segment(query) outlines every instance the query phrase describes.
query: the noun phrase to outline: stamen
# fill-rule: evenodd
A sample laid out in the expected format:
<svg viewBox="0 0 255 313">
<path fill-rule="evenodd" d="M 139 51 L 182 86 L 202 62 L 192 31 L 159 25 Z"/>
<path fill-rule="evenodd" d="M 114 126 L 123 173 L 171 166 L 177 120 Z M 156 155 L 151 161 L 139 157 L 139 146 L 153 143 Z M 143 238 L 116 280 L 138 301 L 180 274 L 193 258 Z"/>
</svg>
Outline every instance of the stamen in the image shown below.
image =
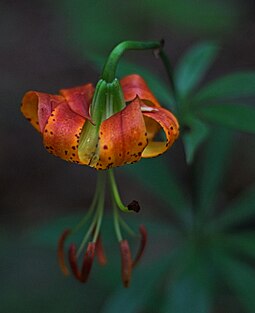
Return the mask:
<svg viewBox="0 0 255 313">
<path fill-rule="evenodd" d="M 114 173 L 113 170 L 109 170 L 108 173 L 109 173 L 109 177 L 111 189 L 113 198 L 116 204 L 121 211 L 126 212 L 130 212 L 130 211 L 127 206 L 126 206 L 123 204 L 119 194 L 116 182 L 114 177 Z"/>
<path fill-rule="evenodd" d="M 128 210 L 137 212 L 137 214 L 140 210 L 140 206 L 139 203 L 135 200 L 134 200 L 129 204 L 128 205 L 127 204 Z"/>
<path fill-rule="evenodd" d="M 59 239 L 58 243 L 58 247 L 57 251 L 58 261 L 60 268 L 64 275 L 69 275 L 69 271 L 67 265 L 66 267 L 65 261 L 64 244 L 66 239 L 71 232 L 71 229 L 66 229 L 62 234 Z"/>
<path fill-rule="evenodd" d="M 76 248 L 75 244 L 71 244 L 69 248 L 69 260 L 70 266 L 75 277 L 79 280 L 81 280 L 80 275 L 81 277 L 81 275 L 78 268 L 77 261 L 76 252 Z"/>
<path fill-rule="evenodd" d="M 101 265 L 105 265 L 107 263 L 107 259 L 105 254 L 102 242 L 100 235 L 99 234 L 96 244 L 96 252 L 98 260 Z"/>
<path fill-rule="evenodd" d="M 91 270 L 94 258 L 95 253 L 95 249 L 96 245 L 94 242 L 90 242 L 88 245 L 86 253 L 84 257 L 82 268 L 81 272 L 80 281 L 84 283 L 86 282 L 89 276 L 89 274 Z"/>
<path fill-rule="evenodd" d="M 98 177 L 96 185 L 96 190 L 91 204 L 86 215 L 84 217 L 78 224 L 72 232 L 75 233 L 82 228 L 91 216 L 99 200 L 100 196 L 100 192 L 102 188 L 102 183 L 103 185 L 104 181 L 99 174 Z"/>
<path fill-rule="evenodd" d="M 134 268 L 140 260 L 144 252 L 147 242 L 147 233 L 146 229 L 144 225 L 141 225 L 139 229 L 141 237 L 139 249 L 138 250 L 135 258 L 132 263 L 132 268 Z"/>
<path fill-rule="evenodd" d="M 127 240 L 123 240 L 121 241 L 120 242 L 121 261 L 122 267 L 122 281 L 125 288 L 129 287 L 131 277 L 132 269 L 132 261 L 131 254 L 128 242 Z"/>
</svg>

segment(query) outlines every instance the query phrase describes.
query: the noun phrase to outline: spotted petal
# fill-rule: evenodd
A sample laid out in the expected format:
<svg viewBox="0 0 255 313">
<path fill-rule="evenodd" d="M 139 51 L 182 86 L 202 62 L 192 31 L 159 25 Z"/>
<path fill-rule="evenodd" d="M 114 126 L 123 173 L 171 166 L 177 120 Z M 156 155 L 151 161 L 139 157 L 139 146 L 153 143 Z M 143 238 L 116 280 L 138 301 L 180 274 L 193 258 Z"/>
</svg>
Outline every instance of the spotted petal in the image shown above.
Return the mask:
<svg viewBox="0 0 255 313">
<path fill-rule="evenodd" d="M 149 105 L 154 105 L 152 106 L 160 107 L 160 105 L 155 97 L 142 77 L 136 74 L 132 74 L 132 75 L 125 76 L 125 77 L 121 79 L 120 83 L 124 94 L 124 98 L 126 102 L 127 102 L 134 100 L 138 95 L 138 97 Z"/>
<path fill-rule="evenodd" d="M 39 132 L 43 132 L 46 124 L 51 113 L 59 104 L 64 102 L 66 100 L 62 96 L 54 95 L 33 91 L 28 91 L 24 96 L 22 100 L 21 110 L 24 115 L 28 120 Z"/>
<path fill-rule="evenodd" d="M 63 159 L 71 162 L 80 163 L 78 155 L 78 147 L 80 134 L 83 126 L 85 122 L 85 119 L 72 111 L 66 101 L 55 108 L 52 112 L 49 118 L 46 126 L 43 133 L 44 144 L 47 150 L 51 153 Z"/>
<path fill-rule="evenodd" d="M 179 132 L 179 125 L 177 120 L 171 112 L 163 108 L 159 107 L 154 109 L 150 112 L 146 111 L 142 114 L 147 118 L 152 119 L 153 122 L 157 122 L 164 132 L 166 137 L 166 141 L 156 141 L 152 138 L 150 138 L 149 142 L 142 154 L 142 157 L 146 158 L 153 157 L 160 155 L 170 148 L 174 142 L 178 138 Z"/>
<path fill-rule="evenodd" d="M 99 159 L 95 167 L 98 169 L 105 169 L 126 164 L 127 163 L 132 163 L 140 160 L 142 153 L 148 142 L 145 123 L 141 110 L 140 100 L 137 98 L 121 111 L 115 114 L 103 122 L 100 127 L 98 151 Z"/>
<path fill-rule="evenodd" d="M 62 89 L 60 90 L 60 94 L 64 96 L 69 106 L 72 111 L 78 114 L 82 117 L 91 120 L 89 112 L 90 104 L 91 104 L 94 91 L 94 88 L 92 84 L 87 84 L 80 86 L 76 87 L 67 89 Z"/>
</svg>

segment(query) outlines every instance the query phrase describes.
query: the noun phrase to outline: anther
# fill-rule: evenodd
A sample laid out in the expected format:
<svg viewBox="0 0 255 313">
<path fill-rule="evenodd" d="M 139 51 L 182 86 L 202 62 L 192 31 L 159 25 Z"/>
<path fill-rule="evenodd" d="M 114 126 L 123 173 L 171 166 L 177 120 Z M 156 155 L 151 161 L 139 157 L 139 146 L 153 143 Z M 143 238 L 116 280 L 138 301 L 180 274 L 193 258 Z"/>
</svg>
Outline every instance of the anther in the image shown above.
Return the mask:
<svg viewBox="0 0 255 313">
<path fill-rule="evenodd" d="M 81 281 L 80 274 L 77 263 L 76 248 L 75 244 L 71 244 L 69 248 L 69 260 L 70 266 L 72 270 L 73 275 L 79 280 Z"/>
<path fill-rule="evenodd" d="M 132 268 L 134 268 L 140 260 L 144 253 L 145 248 L 147 243 L 147 233 L 146 229 L 144 225 L 140 225 L 139 229 L 141 237 L 140 240 L 140 245 L 135 258 L 132 263 Z"/>
<path fill-rule="evenodd" d="M 96 252 L 98 260 L 101 265 L 105 265 L 107 263 L 107 259 L 104 251 L 102 241 L 100 235 L 99 236 L 96 242 Z"/>
<path fill-rule="evenodd" d="M 129 287 L 131 277 L 132 269 L 132 261 L 131 254 L 128 242 L 127 240 L 121 240 L 120 243 L 121 259 L 121 263 L 122 281 L 125 288 Z"/>
<path fill-rule="evenodd" d="M 58 261 L 60 268 L 64 275 L 69 275 L 69 271 L 67 265 L 66 267 L 65 261 L 64 244 L 66 239 L 69 235 L 71 231 L 70 229 L 66 229 L 62 234 L 59 239 L 58 243 L 58 247 L 57 251 Z"/>
<path fill-rule="evenodd" d="M 80 280 L 82 282 L 86 282 L 89 276 L 93 263 L 95 252 L 95 248 L 96 244 L 92 242 L 91 241 L 88 245 L 87 250 L 85 254 L 81 271 Z"/>
</svg>

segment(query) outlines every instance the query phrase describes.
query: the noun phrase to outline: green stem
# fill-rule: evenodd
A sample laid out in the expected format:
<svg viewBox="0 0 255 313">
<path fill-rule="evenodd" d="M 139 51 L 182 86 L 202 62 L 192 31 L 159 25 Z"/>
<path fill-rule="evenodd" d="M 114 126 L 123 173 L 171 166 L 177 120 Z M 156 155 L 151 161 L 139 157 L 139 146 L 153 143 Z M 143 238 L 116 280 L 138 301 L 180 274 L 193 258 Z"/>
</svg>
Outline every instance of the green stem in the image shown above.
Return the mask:
<svg viewBox="0 0 255 313">
<path fill-rule="evenodd" d="M 108 173 L 109 173 L 109 177 L 111 189 L 113 198 L 116 204 L 119 208 L 121 211 L 126 212 L 130 212 L 130 210 L 123 204 L 118 191 L 117 185 L 115 179 L 113 170 L 109 170 Z"/>
<path fill-rule="evenodd" d="M 114 226 L 117 239 L 120 242 L 122 240 L 122 236 L 119 223 L 119 217 L 116 205 L 116 204 L 113 200 L 113 204 L 114 218 Z"/>
<path fill-rule="evenodd" d="M 106 81 L 107 82 L 112 82 L 116 76 L 116 72 L 118 64 L 120 58 L 126 50 L 139 50 L 156 49 L 161 48 L 161 42 L 159 41 L 150 41 L 146 42 L 134 41 L 124 41 L 119 44 L 113 49 L 108 58 L 103 69 L 102 75 L 102 79 Z"/>
<path fill-rule="evenodd" d="M 98 208 L 98 213 L 97 222 L 93 238 L 92 242 L 93 240 L 94 244 L 97 240 L 100 230 L 102 222 L 104 210 L 104 192 L 103 190 L 103 195 L 101 197 L 99 201 Z"/>
<path fill-rule="evenodd" d="M 95 232 L 93 238 L 93 242 L 95 238 L 97 238 L 100 228 L 102 220 L 103 214 L 104 205 L 105 189 L 105 181 L 106 177 L 104 172 L 101 173 L 98 173 L 98 192 L 95 202 L 96 200 L 97 205 L 97 209 L 91 224 L 82 241 L 77 253 L 77 257 L 79 257 L 79 256 L 83 250 L 85 245 L 89 239 L 89 238 L 94 230 L 95 228 Z"/>
<path fill-rule="evenodd" d="M 96 206 L 98 202 L 101 189 L 102 189 L 102 184 L 103 182 L 101 178 L 100 180 L 100 175 L 97 180 L 96 189 L 92 202 L 89 209 L 87 213 L 74 229 L 73 228 L 72 234 L 75 234 L 80 228 L 84 226 L 84 225 L 90 217 Z"/>
<path fill-rule="evenodd" d="M 173 94 L 175 101 L 177 101 L 177 91 L 174 78 L 174 73 L 173 68 L 170 62 L 168 57 L 162 49 L 161 49 L 158 54 L 161 59 L 162 62 L 165 68 L 169 79 Z"/>
</svg>

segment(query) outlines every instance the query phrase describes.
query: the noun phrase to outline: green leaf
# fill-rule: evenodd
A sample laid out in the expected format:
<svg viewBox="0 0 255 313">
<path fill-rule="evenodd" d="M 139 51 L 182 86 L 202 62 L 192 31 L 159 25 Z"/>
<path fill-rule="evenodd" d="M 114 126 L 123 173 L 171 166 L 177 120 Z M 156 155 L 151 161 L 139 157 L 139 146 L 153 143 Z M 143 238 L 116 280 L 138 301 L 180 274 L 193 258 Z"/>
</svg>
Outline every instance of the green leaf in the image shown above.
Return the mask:
<svg viewBox="0 0 255 313">
<path fill-rule="evenodd" d="M 198 119 L 194 117 L 190 116 L 188 120 L 186 121 L 185 122 L 185 126 L 189 126 L 189 130 L 183 133 L 182 138 L 184 145 L 187 163 L 190 164 L 192 163 L 196 152 L 199 147 L 204 141 L 209 133 L 209 129 L 207 125 Z"/>
<path fill-rule="evenodd" d="M 215 43 L 211 42 L 204 42 L 196 45 L 187 51 L 181 59 L 176 69 L 175 74 L 177 89 L 181 97 L 185 96 L 196 87 L 203 78 L 206 72 L 209 68 L 213 62 L 216 56 L 218 51 L 218 47 Z"/>
<path fill-rule="evenodd" d="M 164 313 L 209 313 L 212 309 L 212 299 L 214 283 L 214 277 L 206 249 L 199 248 L 193 243 L 187 243 L 187 248 L 181 259 L 177 259 L 170 275 L 169 281 L 166 286 L 165 301 Z M 183 271 L 178 272 L 178 268 L 183 265 Z"/>
<path fill-rule="evenodd" d="M 181 219 L 185 220 L 190 218 L 190 204 L 188 195 L 185 193 L 170 167 L 167 163 L 165 157 L 161 157 L 161 160 L 149 159 L 143 160 L 138 163 L 134 164 L 123 169 L 129 175 L 135 176 L 136 180 L 140 181 L 144 187 L 148 192 L 153 192 L 157 196 L 162 199 L 162 202 L 168 204 L 175 212 Z"/>
<path fill-rule="evenodd" d="M 226 255 L 222 254 L 217 256 L 217 263 L 219 264 L 221 271 L 221 276 L 227 283 L 229 287 L 236 295 L 236 296 L 244 306 L 249 313 L 254 313 L 255 303 L 255 270 L 248 265 L 239 261 L 233 259 Z"/>
<path fill-rule="evenodd" d="M 212 226 L 213 225 L 219 229 L 223 229 L 228 228 L 232 226 L 237 225 L 247 220 L 253 216 L 255 216 L 255 187 L 254 185 L 240 195 L 238 199 L 234 200 L 222 213 L 221 215 L 212 222 Z"/>
<path fill-rule="evenodd" d="M 200 90 L 196 95 L 194 99 L 195 102 L 205 102 L 219 100 L 219 99 L 232 98 L 230 99 L 244 97 L 255 96 L 255 71 L 248 71 L 246 72 L 238 72 L 227 75 L 221 78 L 210 83 Z"/>
<path fill-rule="evenodd" d="M 199 107 L 199 110 L 197 112 L 200 117 L 210 122 L 218 124 L 241 131 L 249 132 L 255 134 L 255 108 L 246 105 L 228 104 L 218 104 L 216 105 L 210 105 L 203 107 Z"/>
<path fill-rule="evenodd" d="M 233 234 L 225 234 L 221 235 L 219 239 L 220 243 L 224 248 L 224 249 L 228 249 L 232 252 L 236 254 L 242 254 L 251 257 L 255 258 L 255 232 L 247 232 L 247 231 L 243 233 Z"/>
<path fill-rule="evenodd" d="M 135 283 L 131 284 L 131 285 L 128 289 L 124 289 L 119 287 L 112 295 L 105 304 L 100 312 L 101 313 L 119 313 L 121 308 L 121 313 L 134 313 L 141 312 L 143 308 L 146 304 L 153 294 L 158 281 L 164 274 L 168 267 L 172 256 L 170 256 L 157 262 L 157 265 L 154 264 L 137 272 L 133 273 L 135 274 L 133 279 Z"/>
<path fill-rule="evenodd" d="M 196 180 L 197 204 L 200 214 L 205 216 L 209 214 L 213 208 L 219 188 L 223 182 L 223 178 L 227 167 L 226 165 L 229 152 L 233 142 L 231 132 L 225 129 L 217 129 L 212 132 L 204 148 L 204 152 L 201 154 L 199 159 L 197 160 L 195 169 L 196 171 Z"/>
<path fill-rule="evenodd" d="M 217 36 L 221 36 L 232 29 L 238 23 L 238 19 L 244 10 L 244 6 L 238 6 L 236 3 L 224 1 L 215 1 L 211 0 L 207 1 L 187 0 L 160 0 L 156 1 L 145 1 L 143 8 L 143 15 L 145 11 L 150 17 L 150 18 L 159 20 L 160 23 L 165 23 L 171 27 L 176 28 L 187 36 L 187 33 L 201 33 L 199 34 L 212 33 L 217 34 Z"/>
<path fill-rule="evenodd" d="M 188 275 L 179 281 L 170 282 L 170 283 L 167 289 L 167 296 L 165 297 L 167 300 L 165 307 L 163 311 L 165 313 L 210 313 L 212 309 L 212 303 L 210 291 L 206 288 L 204 284 L 198 281 L 197 281 L 196 277 L 189 276 Z"/>
</svg>

